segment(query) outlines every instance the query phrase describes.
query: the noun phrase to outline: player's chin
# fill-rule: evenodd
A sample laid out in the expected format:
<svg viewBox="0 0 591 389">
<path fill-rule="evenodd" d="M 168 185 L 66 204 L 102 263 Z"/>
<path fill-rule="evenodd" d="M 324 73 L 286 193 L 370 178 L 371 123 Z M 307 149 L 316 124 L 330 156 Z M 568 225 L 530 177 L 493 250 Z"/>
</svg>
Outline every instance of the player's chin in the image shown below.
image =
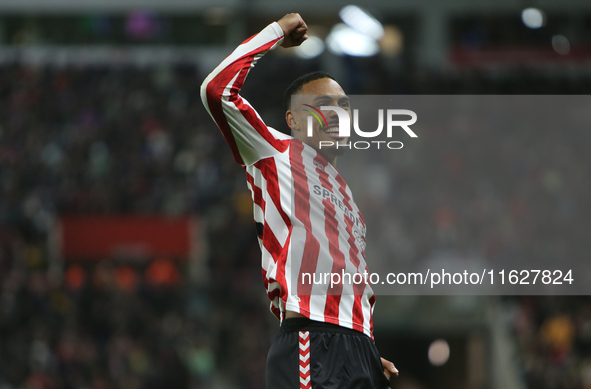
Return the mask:
<svg viewBox="0 0 591 389">
<path fill-rule="evenodd" d="M 333 153 L 335 156 L 339 156 L 345 154 L 346 148 L 335 148 L 334 150 L 333 148 Z"/>
</svg>

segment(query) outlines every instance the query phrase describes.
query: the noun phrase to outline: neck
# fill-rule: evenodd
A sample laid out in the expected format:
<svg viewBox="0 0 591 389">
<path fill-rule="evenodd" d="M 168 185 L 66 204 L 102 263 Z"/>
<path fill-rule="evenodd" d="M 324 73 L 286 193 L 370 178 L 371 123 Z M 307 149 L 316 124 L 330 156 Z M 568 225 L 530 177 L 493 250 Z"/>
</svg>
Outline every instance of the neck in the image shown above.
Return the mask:
<svg viewBox="0 0 591 389">
<path fill-rule="evenodd" d="M 333 154 L 324 152 L 320 152 L 318 149 L 317 152 L 320 155 L 329 163 L 334 167 L 336 168 L 337 158 L 337 156 Z"/>
</svg>

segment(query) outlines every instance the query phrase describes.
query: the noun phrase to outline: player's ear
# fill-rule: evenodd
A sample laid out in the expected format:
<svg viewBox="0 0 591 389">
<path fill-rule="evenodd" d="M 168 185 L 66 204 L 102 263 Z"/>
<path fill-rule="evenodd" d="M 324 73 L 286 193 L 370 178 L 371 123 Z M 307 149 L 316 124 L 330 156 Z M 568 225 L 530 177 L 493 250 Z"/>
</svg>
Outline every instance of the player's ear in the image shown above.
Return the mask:
<svg viewBox="0 0 591 389">
<path fill-rule="evenodd" d="M 286 113 L 286 118 L 287 124 L 290 128 L 293 132 L 301 130 L 300 129 L 299 124 L 299 120 L 290 109 Z"/>
</svg>

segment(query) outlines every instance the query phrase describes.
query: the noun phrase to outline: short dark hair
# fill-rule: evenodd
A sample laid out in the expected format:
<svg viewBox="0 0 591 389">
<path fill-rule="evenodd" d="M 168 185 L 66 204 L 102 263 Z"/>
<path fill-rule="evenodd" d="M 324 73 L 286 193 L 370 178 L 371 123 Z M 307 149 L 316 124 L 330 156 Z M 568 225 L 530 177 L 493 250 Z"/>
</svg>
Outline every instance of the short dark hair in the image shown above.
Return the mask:
<svg viewBox="0 0 591 389">
<path fill-rule="evenodd" d="M 312 81 L 324 78 L 328 78 L 337 81 L 334 77 L 328 73 L 323 71 L 317 71 L 308 73 L 301 76 L 292 82 L 292 83 L 287 89 L 285 93 L 283 102 L 284 106 L 284 110 L 287 111 L 291 108 L 291 101 L 292 95 L 296 94 L 302 89 L 304 85 Z"/>
</svg>

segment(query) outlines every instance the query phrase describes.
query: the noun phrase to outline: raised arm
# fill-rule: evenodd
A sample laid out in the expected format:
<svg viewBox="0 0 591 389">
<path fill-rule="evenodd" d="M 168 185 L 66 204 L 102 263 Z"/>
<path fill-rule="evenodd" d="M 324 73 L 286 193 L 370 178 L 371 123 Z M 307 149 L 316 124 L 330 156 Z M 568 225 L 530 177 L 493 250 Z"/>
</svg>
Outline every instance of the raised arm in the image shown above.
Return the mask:
<svg viewBox="0 0 591 389">
<path fill-rule="evenodd" d="M 237 162 L 242 165 L 250 165 L 261 159 L 287 150 L 289 137 L 267 126 L 248 102 L 238 94 L 250 70 L 262 56 L 279 45 L 286 47 L 297 46 L 307 39 L 306 33 L 307 27 L 301 17 L 297 14 L 289 14 L 277 22 L 273 22 L 259 33 L 246 40 L 231 54 L 206 78 L 201 87 L 201 97 L 204 105 L 222 132 L 230 146 Z"/>
</svg>

